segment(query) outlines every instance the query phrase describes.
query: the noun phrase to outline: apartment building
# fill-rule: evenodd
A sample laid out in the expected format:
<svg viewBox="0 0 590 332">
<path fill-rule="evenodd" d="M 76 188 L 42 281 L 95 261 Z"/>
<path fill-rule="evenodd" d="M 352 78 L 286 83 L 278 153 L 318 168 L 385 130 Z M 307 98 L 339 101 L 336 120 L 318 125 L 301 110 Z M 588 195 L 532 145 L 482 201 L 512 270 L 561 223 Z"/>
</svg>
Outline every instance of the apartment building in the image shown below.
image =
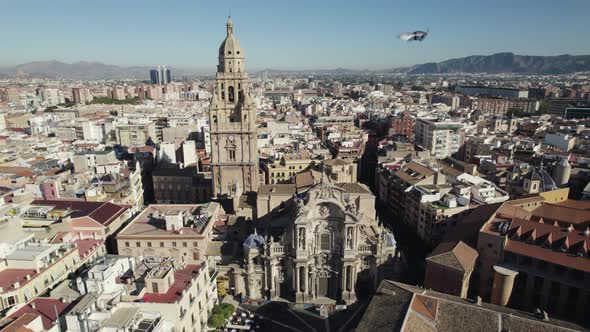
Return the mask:
<svg viewBox="0 0 590 332">
<path fill-rule="evenodd" d="M 459 150 L 465 139 L 463 124 L 459 122 L 441 121 L 434 119 L 417 119 L 415 126 L 415 143 L 430 152 L 431 156 L 438 159 L 441 159 L 451 155 Z"/>
<path fill-rule="evenodd" d="M 170 257 L 188 264 L 199 264 L 204 260 L 208 244 L 211 240 L 211 231 L 214 225 L 225 212 L 219 203 L 212 202 L 205 204 L 185 204 L 181 205 L 167 204 L 151 204 L 132 220 L 117 236 L 118 252 L 123 255 L 134 256 L 147 256 Z"/>
<path fill-rule="evenodd" d="M 145 146 L 149 139 L 155 142 L 160 142 L 156 133 L 156 127 L 154 122 L 148 122 L 150 123 L 138 124 L 124 124 L 115 126 L 116 140 L 117 144 L 127 147 L 138 146 Z"/>
</svg>

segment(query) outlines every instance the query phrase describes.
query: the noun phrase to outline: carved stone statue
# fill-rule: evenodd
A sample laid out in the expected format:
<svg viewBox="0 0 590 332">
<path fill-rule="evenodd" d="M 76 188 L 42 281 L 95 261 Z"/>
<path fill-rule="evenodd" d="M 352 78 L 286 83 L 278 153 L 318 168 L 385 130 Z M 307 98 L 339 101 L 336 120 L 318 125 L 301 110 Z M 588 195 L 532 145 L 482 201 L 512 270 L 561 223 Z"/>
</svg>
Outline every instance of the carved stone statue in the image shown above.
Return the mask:
<svg viewBox="0 0 590 332">
<path fill-rule="evenodd" d="M 357 210 L 355 202 L 352 200 L 345 206 L 346 212 L 353 214 L 354 215 L 358 214 L 357 213 Z"/>
<path fill-rule="evenodd" d="M 330 254 L 326 252 L 320 254 L 315 257 L 314 271 L 318 276 L 323 277 L 330 277 L 331 274 L 336 272 L 335 271 L 331 265 L 330 258 L 331 260 Z"/>
<path fill-rule="evenodd" d="M 296 199 L 296 216 L 300 216 L 301 215 L 305 212 L 306 208 L 303 200 L 301 199 Z"/>
<path fill-rule="evenodd" d="M 319 212 L 320 216 L 325 217 L 327 217 L 329 213 L 329 209 L 328 206 L 324 205 L 322 205 L 319 210 Z"/>
<path fill-rule="evenodd" d="M 303 228 L 299 228 L 298 230 L 299 248 L 301 249 L 305 249 L 305 229 Z"/>
<path fill-rule="evenodd" d="M 351 227 L 350 226 L 347 230 L 347 248 L 352 249 L 353 245 L 353 228 Z"/>
</svg>

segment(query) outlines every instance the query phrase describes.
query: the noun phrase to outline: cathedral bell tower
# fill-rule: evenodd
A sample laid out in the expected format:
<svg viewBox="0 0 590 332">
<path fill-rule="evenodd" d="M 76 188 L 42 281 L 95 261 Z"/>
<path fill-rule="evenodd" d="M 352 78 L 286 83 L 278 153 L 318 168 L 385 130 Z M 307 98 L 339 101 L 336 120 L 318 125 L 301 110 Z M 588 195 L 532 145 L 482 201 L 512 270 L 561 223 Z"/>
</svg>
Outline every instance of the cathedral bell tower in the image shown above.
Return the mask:
<svg viewBox="0 0 590 332">
<path fill-rule="evenodd" d="M 248 77 L 244 69 L 244 55 L 239 43 L 234 34 L 232 22 L 229 18 L 226 25 L 227 35 L 220 47 L 214 92 L 211 101 L 209 118 L 210 122 L 210 131 L 213 180 L 213 196 L 218 199 L 233 199 L 235 208 L 242 193 L 258 191 L 258 157 L 256 127 L 256 108 L 250 96 Z"/>
</svg>

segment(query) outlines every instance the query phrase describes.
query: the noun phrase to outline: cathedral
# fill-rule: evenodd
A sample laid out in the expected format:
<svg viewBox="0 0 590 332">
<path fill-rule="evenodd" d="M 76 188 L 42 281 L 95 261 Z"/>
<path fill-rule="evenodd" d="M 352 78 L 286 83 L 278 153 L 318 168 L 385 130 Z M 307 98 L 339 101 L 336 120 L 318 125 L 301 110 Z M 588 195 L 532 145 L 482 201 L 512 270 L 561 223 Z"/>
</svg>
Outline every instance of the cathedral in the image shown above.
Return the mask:
<svg viewBox="0 0 590 332">
<path fill-rule="evenodd" d="M 272 213 L 263 218 L 247 222 L 250 233 L 240 239 L 233 239 L 234 243 L 240 241 L 236 255 L 231 255 L 232 262 L 219 264 L 220 272 L 225 273 L 234 292 L 251 299 L 275 299 L 280 298 L 301 303 L 354 303 L 358 294 L 366 294 L 375 289 L 381 280 L 390 276 L 399 265 L 400 256 L 393 235 L 376 220 L 375 197 L 366 186 L 358 183 L 332 183 L 327 176 L 322 176 L 321 181 L 301 192 L 297 192 Z M 226 199 L 231 201 L 236 208 L 244 194 L 259 195 L 258 156 L 256 137 L 256 109 L 251 99 L 247 75 L 244 69 L 244 54 L 234 34 L 233 25 L 230 19 L 227 23 L 227 36 L 220 47 L 215 91 L 212 97 L 210 112 L 213 180 L 213 192 L 216 199 Z"/>
<path fill-rule="evenodd" d="M 386 277 L 391 277 L 395 265 L 399 258 L 394 237 L 376 221 L 374 208 L 375 198 L 364 186 L 355 183 L 341 184 L 331 184 L 325 176 L 322 181 L 294 198 L 284 209 L 284 213 L 275 215 L 270 219 L 258 221 L 253 233 L 247 237 L 243 244 L 244 250 L 244 263 L 243 272 L 237 269 L 234 281 L 242 276 L 245 280 L 243 289 L 249 298 L 281 298 L 293 300 L 299 303 L 334 303 L 339 302 L 352 303 L 356 301 L 358 292 L 366 293 L 376 289 L 379 282 Z"/>
</svg>

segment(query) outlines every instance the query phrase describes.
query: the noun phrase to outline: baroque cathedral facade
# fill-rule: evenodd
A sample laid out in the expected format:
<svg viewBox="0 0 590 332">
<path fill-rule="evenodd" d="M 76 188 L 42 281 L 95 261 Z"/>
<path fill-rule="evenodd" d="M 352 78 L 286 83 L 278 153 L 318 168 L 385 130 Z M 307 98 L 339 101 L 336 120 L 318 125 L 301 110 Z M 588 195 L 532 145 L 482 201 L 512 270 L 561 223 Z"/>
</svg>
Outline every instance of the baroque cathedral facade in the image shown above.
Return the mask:
<svg viewBox="0 0 590 332">
<path fill-rule="evenodd" d="M 282 298 L 302 303 L 351 303 L 357 301 L 357 294 L 376 289 L 380 280 L 390 276 L 400 258 L 393 235 L 376 220 L 375 197 L 366 186 L 358 183 L 332 183 L 324 175 L 321 181 L 305 191 L 294 194 L 292 198 L 284 203 L 279 213 L 274 213 L 266 218 L 249 222 L 252 232 L 241 242 L 236 261 L 219 268 L 224 271 L 234 292 L 252 299 L 265 299 Z M 213 183 L 213 195 L 219 199 L 232 199 L 235 208 L 244 193 L 256 193 L 259 187 L 256 133 L 256 108 L 250 96 L 247 74 L 244 69 L 244 54 L 234 34 L 232 21 L 227 21 L 227 36 L 220 47 L 215 89 L 211 102 L 210 113 Z"/>
<path fill-rule="evenodd" d="M 299 303 L 334 303 L 340 301 L 347 303 L 355 302 L 359 291 L 363 293 L 374 291 L 381 280 L 392 275 L 400 258 L 393 235 L 377 222 L 374 208 L 375 198 L 365 187 L 358 184 L 344 185 L 332 184 L 326 179 L 296 197 L 287 205 L 283 214 L 259 222 L 253 233 L 247 237 L 243 244 L 244 250 L 244 271 L 236 270 L 238 276 L 234 276 L 234 281 L 241 275 L 244 279 L 243 290 L 248 297 L 256 299 L 278 297 L 293 300 Z"/>
</svg>

